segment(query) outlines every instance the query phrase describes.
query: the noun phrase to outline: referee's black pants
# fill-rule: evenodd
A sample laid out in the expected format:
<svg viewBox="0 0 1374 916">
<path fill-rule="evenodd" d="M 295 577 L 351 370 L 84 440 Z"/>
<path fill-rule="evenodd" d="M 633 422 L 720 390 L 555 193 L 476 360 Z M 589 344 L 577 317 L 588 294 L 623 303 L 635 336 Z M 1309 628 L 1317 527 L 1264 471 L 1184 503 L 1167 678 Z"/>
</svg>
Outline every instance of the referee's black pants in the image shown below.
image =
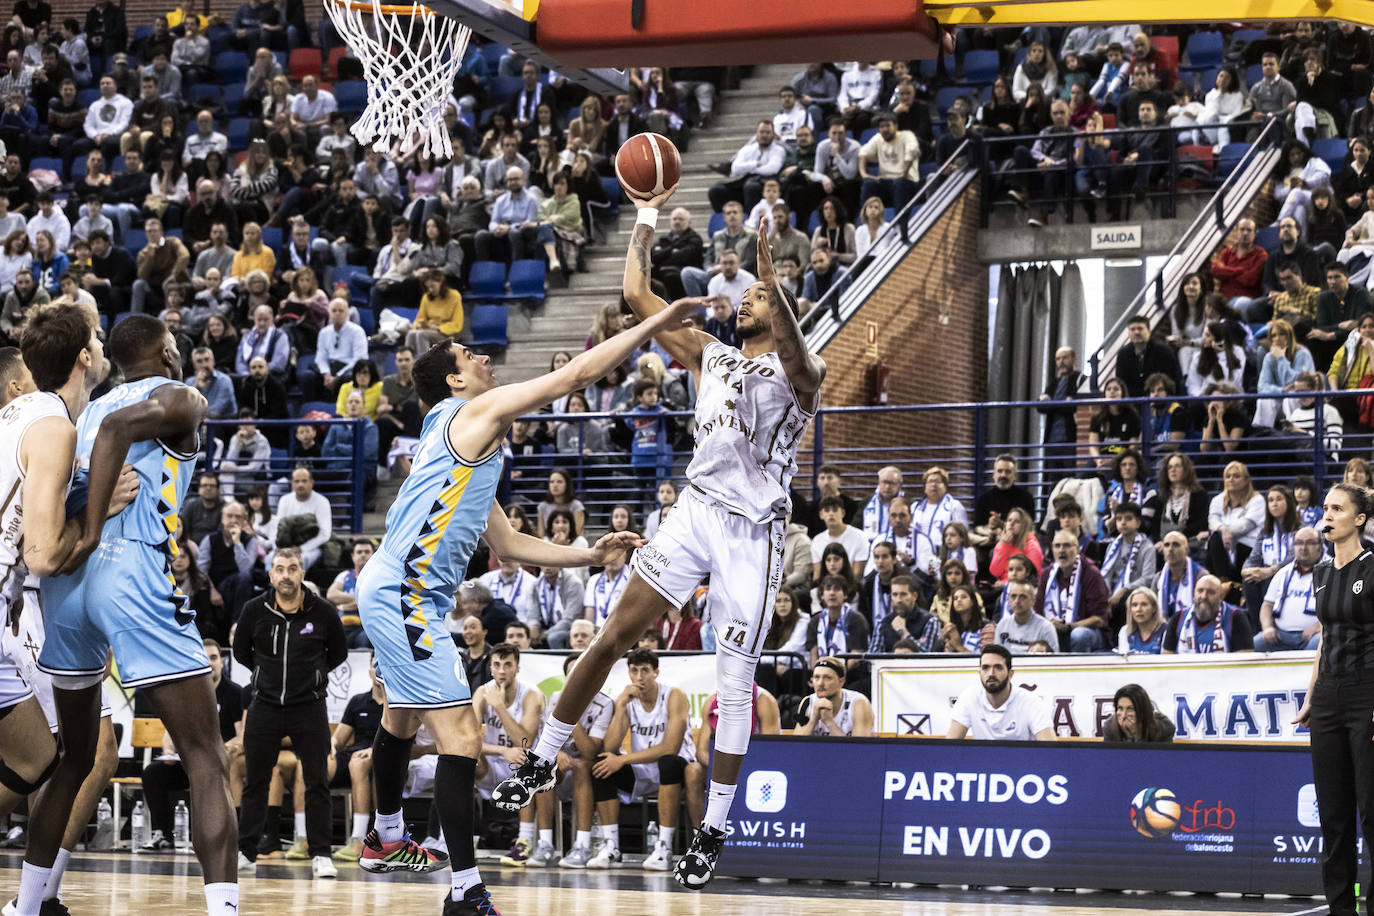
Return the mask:
<svg viewBox="0 0 1374 916">
<path fill-rule="evenodd" d="M 1309 726 L 1314 777 L 1323 839 L 1322 869 L 1324 890 L 1331 916 L 1353 916 L 1356 912 L 1355 885 L 1358 877 L 1357 841 L 1362 831 L 1366 850 L 1374 849 L 1374 722 L 1374 677 L 1338 680 L 1319 678 L 1313 693 Z"/>
<path fill-rule="evenodd" d="M 246 772 L 239 826 L 239 848 L 250 861 L 255 859 L 266 821 L 268 790 L 283 736 L 289 737 L 304 779 L 307 838 L 310 856 L 329 856 L 331 852 L 330 833 L 331 813 L 326 761 L 330 753 L 330 733 L 325 700 L 281 707 L 255 701 L 247 711 L 243 739 Z"/>
</svg>

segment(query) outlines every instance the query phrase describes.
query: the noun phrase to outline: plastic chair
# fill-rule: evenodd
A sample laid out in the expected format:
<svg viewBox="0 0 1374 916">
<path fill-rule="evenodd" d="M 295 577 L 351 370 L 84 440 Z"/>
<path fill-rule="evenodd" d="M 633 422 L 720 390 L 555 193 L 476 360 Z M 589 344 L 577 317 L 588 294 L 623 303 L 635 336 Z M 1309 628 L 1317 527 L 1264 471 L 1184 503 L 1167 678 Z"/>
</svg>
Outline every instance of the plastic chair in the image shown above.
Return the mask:
<svg viewBox="0 0 1374 916">
<path fill-rule="evenodd" d="M 226 133 L 229 148 L 235 150 L 242 150 L 248 146 L 252 124 L 252 119 L 235 117 L 230 119 Z"/>
<path fill-rule="evenodd" d="M 475 347 L 497 347 L 504 348 L 508 346 L 507 327 L 507 311 L 505 305 L 487 304 L 475 304 L 470 317 L 469 326 L 472 337 L 471 344 Z"/>
<path fill-rule="evenodd" d="M 1271 225 L 1259 228 L 1256 232 L 1255 245 L 1271 253 L 1277 250 L 1280 244 L 1279 231 L 1277 226 Z"/>
<path fill-rule="evenodd" d="M 280 227 L 261 226 L 262 241 L 263 245 L 275 251 L 282 248 L 284 239 L 284 230 Z"/>
<path fill-rule="evenodd" d="M 245 88 L 243 83 L 233 83 L 222 87 L 222 104 L 228 116 L 233 117 L 239 115 L 241 105 L 245 96 Z"/>
<path fill-rule="evenodd" d="M 145 230 L 132 228 L 123 233 L 122 245 L 132 256 L 136 257 L 139 251 L 146 247 L 147 241 Z"/>
<path fill-rule="evenodd" d="M 469 294 L 472 299 L 501 299 L 505 297 L 506 267 L 504 263 L 493 261 L 478 261 L 473 264 L 468 278 Z"/>
<path fill-rule="evenodd" d="M 510 298 L 544 300 L 546 292 L 545 287 L 547 271 L 546 262 L 540 258 L 512 261 L 509 272 Z"/>
<path fill-rule="evenodd" d="M 301 416 L 314 412 L 321 412 L 331 416 L 336 415 L 336 403 L 329 401 L 304 401 L 301 406 Z"/>
<path fill-rule="evenodd" d="M 1345 162 L 1348 150 L 1348 141 L 1341 137 L 1317 139 L 1312 148 L 1313 154 L 1325 161 L 1332 171 L 1333 175 L 1340 172 L 1345 166 Z"/>
<path fill-rule="evenodd" d="M 945 87 L 936 92 L 935 100 L 937 111 L 942 119 L 958 97 L 967 93 L 967 89 L 959 87 Z M 864 131 L 865 136 L 870 132 Z M 860 141 L 866 142 L 866 139 Z"/>
<path fill-rule="evenodd" d="M 298 82 L 308 75 L 313 75 L 319 78 L 323 76 L 322 61 L 319 49 L 313 48 L 298 48 L 290 52 L 288 65 L 289 79 L 293 82 Z"/>
<path fill-rule="evenodd" d="M 373 308 L 358 306 L 359 324 L 369 335 L 375 332 L 375 317 Z"/>
<path fill-rule="evenodd" d="M 1219 167 L 1219 177 L 1223 178 L 1230 175 L 1248 152 L 1251 145 L 1243 142 L 1229 143 L 1222 149 L 1218 157 Z"/>
<path fill-rule="evenodd" d="M 100 93 L 98 88 L 90 88 L 77 91 L 77 103 L 83 107 L 88 107 L 100 98 Z"/>
<path fill-rule="evenodd" d="M 347 113 L 361 113 L 367 102 L 367 85 L 364 81 L 349 80 L 339 82 L 335 84 L 333 91 L 339 111 Z"/>
<path fill-rule="evenodd" d="M 976 50 L 966 53 L 964 60 L 964 81 L 969 84 L 979 85 L 992 82 L 999 73 L 1000 65 L 998 52 L 994 50 Z"/>
<path fill-rule="evenodd" d="M 328 69 L 328 74 L 338 80 L 338 64 L 341 59 L 350 55 L 351 51 L 347 46 L 333 48 L 330 50 L 327 61 Z"/>
<path fill-rule="evenodd" d="M 717 232 L 725 229 L 725 221 L 722 213 L 713 212 L 708 222 L 708 239 L 713 236 Z"/>
<path fill-rule="evenodd" d="M 61 176 L 63 165 L 62 160 L 58 158 L 44 157 L 35 157 L 30 161 L 29 166 L 30 170 L 43 169 L 50 170 Z"/>
<path fill-rule="evenodd" d="M 1188 62 L 1188 69 L 1201 69 L 1211 67 L 1218 67 L 1222 63 L 1224 46 L 1222 35 L 1218 32 L 1196 32 L 1188 38 L 1185 52 Z"/>
</svg>

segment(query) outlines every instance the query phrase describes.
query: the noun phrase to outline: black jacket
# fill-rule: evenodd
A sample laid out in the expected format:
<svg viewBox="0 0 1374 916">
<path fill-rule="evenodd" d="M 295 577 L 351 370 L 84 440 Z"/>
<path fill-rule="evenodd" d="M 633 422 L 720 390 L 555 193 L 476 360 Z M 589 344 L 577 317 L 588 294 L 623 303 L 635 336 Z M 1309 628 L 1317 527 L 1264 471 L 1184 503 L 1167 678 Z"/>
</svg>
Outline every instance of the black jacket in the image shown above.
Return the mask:
<svg viewBox="0 0 1374 916">
<path fill-rule="evenodd" d="M 703 240 L 696 230 L 689 228 L 678 234 L 668 233 L 660 237 L 653 246 L 651 253 L 651 261 L 655 268 L 692 266 L 700 269 L 703 265 L 704 251 Z"/>
<path fill-rule="evenodd" d="M 336 607 L 306 589 L 301 609 L 290 616 L 277 611 L 274 593 L 268 592 L 253 598 L 245 604 L 237 626 L 233 648 L 235 660 L 252 671 L 256 702 L 277 706 L 286 706 L 323 700 L 327 693 L 330 671 L 346 660 L 348 652 L 344 631 Z"/>
<path fill-rule="evenodd" d="M 1170 346 L 1156 339 L 1150 339 L 1147 343 L 1143 354 L 1138 356 L 1133 345 L 1128 340 L 1117 353 L 1116 375 L 1125 383 L 1130 397 L 1136 398 L 1146 396 L 1145 383 L 1147 378 L 1156 373 L 1162 373 L 1172 379 L 1181 390 L 1181 373 L 1177 358 Z"/>
</svg>

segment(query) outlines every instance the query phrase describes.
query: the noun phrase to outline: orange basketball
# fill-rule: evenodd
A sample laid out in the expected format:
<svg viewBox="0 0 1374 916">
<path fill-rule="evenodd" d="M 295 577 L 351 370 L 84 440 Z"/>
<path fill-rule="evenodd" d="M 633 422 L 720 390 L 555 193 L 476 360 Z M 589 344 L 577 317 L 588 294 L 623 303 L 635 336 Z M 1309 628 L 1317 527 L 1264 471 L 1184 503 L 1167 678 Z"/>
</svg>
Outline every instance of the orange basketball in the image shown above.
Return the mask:
<svg viewBox="0 0 1374 916">
<path fill-rule="evenodd" d="M 615 172 L 621 185 L 629 197 L 650 198 L 674 186 L 680 180 L 681 164 L 678 150 L 668 138 L 655 133 L 644 133 L 630 137 L 615 156 Z"/>
</svg>

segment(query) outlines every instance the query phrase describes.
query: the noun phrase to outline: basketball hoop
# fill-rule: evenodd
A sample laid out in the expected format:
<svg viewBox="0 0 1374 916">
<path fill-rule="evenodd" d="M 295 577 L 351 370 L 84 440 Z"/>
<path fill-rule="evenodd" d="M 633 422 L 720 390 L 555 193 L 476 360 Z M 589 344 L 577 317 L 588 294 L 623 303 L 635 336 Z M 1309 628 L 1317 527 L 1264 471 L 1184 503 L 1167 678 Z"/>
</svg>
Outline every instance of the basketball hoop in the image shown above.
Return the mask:
<svg viewBox="0 0 1374 916">
<path fill-rule="evenodd" d="M 364 146 L 406 157 L 418 150 L 436 158 L 450 158 L 452 150 L 444 113 L 472 33 L 469 27 L 419 4 L 388 4 L 372 0 L 325 0 L 326 9 L 340 34 L 362 62 L 368 87 L 368 102 L 362 115 L 350 130 Z"/>
</svg>

